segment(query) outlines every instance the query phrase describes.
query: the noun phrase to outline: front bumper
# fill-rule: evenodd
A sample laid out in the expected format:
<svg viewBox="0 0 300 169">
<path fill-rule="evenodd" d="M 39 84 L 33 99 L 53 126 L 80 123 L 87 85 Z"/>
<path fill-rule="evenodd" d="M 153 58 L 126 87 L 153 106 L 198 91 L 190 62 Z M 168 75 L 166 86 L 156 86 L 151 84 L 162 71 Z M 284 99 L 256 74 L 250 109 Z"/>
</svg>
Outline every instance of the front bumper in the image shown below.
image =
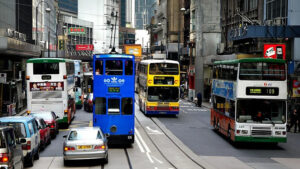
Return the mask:
<svg viewBox="0 0 300 169">
<path fill-rule="evenodd" d="M 1 164 L 0 167 L 0 169 L 9 169 L 9 166 L 7 165 Z"/>
<path fill-rule="evenodd" d="M 64 159 L 65 160 L 80 160 L 97 159 L 105 159 L 107 156 L 107 150 L 103 151 L 99 151 L 89 152 L 74 152 L 68 151 L 70 152 L 65 152 L 63 153 Z"/>
<path fill-rule="evenodd" d="M 235 136 L 235 141 L 238 142 L 248 142 L 265 143 L 278 143 L 280 142 L 285 143 L 287 142 L 287 138 L 285 137 L 261 137 L 245 136 Z"/>
</svg>

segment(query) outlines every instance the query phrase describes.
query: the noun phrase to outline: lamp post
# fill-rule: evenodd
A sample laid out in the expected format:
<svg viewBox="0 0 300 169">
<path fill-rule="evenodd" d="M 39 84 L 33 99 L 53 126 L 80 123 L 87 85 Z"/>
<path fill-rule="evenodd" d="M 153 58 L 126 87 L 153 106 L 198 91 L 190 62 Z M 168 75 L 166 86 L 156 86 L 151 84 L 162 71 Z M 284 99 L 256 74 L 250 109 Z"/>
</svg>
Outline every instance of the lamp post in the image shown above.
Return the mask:
<svg viewBox="0 0 300 169">
<path fill-rule="evenodd" d="M 49 16 L 48 23 L 48 58 L 50 58 L 50 14 L 51 10 L 48 6 L 48 8 L 46 8 L 46 12 L 47 12 Z"/>
<path fill-rule="evenodd" d="M 180 31 L 181 27 L 181 19 L 180 14 L 185 12 L 186 9 L 185 8 L 181 8 L 180 11 L 181 12 L 178 12 L 179 25 L 178 30 L 178 57 L 177 58 L 179 63 L 180 61 L 180 54 L 183 54 L 181 53 L 180 52 L 180 45 L 181 37 L 180 39 L 181 33 L 181 29 Z"/>
</svg>

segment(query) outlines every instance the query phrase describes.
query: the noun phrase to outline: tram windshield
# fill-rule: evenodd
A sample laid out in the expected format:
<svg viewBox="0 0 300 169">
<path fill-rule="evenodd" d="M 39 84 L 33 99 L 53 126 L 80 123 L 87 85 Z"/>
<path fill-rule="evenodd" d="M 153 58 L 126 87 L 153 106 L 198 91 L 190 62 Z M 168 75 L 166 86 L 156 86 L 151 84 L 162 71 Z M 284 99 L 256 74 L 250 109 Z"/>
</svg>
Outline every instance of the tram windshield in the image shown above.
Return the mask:
<svg viewBox="0 0 300 169">
<path fill-rule="evenodd" d="M 260 99 L 256 99 L 248 100 L 250 99 L 246 99 L 244 100 L 238 100 L 237 105 L 237 122 L 244 123 L 257 123 L 276 124 L 280 124 L 285 123 L 286 119 L 286 102 L 281 100 L 272 100 Z"/>
<path fill-rule="evenodd" d="M 148 101 L 163 102 L 177 102 L 179 99 L 179 91 L 178 87 L 149 87 L 148 90 Z"/>
</svg>

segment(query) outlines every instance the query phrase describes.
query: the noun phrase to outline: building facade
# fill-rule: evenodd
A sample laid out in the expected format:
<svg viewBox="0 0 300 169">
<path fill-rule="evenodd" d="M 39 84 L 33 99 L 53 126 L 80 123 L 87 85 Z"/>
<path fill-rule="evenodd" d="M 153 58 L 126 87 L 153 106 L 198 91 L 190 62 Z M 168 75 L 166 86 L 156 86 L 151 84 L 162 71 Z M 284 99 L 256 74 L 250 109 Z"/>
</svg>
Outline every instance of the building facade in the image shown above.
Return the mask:
<svg viewBox="0 0 300 169">
<path fill-rule="evenodd" d="M 119 7 L 120 0 L 78 0 L 78 19 L 84 20 L 95 23 L 94 24 L 93 37 L 94 53 L 106 53 L 111 51 L 112 47 L 115 47 L 118 52 L 120 52 L 119 45 L 119 20 L 120 16 Z"/>
<path fill-rule="evenodd" d="M 138 29 L 146 29 L 146 25 L 149 25 L 151 21 L 151 17 L 154 16 L 154 11 L 156 4 L 155 0 L 135 0 L 135 28 Z"/>
<path fill-rule="evenodd" d="M 7 115 L 11 115 L 15 113 L 19 112 L 26 107 L 26 94 L 25 71 L 26 61 L 28 58 L 41 56 L 41 49 L 39 45 L 35 45 L 35 42 L 33 37 L 33 33 L 35 29 L 33 25 L 32 15 L 32 11 L 34 7 L 32 1 L 28 0 L 21 2 L 17 0 L 0 0 L 0 61 L 0 116 Z"/>
</svg>

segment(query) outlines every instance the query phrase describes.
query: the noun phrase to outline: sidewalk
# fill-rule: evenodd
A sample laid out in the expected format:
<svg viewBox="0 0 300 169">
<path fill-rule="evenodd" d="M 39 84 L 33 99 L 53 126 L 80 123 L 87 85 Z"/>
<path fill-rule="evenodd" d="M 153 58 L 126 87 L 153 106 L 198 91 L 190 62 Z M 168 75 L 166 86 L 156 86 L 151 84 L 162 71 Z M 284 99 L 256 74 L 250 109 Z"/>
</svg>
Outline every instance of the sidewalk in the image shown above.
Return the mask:
<svg viewBox="0 0 300 169">
<path fill-rule="evenodd" d="M 207 102 L 208 101 L 203 101 L 202 103 L 202 107 L 204 107 L 208 109 L 211 109 L 211 103 Z M 186 97 L 184 98 L 180 98 L 183 100 L 190 102 L 193 102 L 189 100 L 188 99 L 187 97 Z M 194 104 L 196 105 L 195 101 L 193 101 Z"/>
<path fill-rule="evenodd" d="M 26 112 L 27 108 L 23 109 L 25 110 L 20 111 L 20 112 L 13 115 L 11 116 L 22 116 L 26 114 Z M 0 117 L 8 117 L 9 116 L 8 113 L 4 113 L 6 114 L 2 114 Z"/>
</svg>

